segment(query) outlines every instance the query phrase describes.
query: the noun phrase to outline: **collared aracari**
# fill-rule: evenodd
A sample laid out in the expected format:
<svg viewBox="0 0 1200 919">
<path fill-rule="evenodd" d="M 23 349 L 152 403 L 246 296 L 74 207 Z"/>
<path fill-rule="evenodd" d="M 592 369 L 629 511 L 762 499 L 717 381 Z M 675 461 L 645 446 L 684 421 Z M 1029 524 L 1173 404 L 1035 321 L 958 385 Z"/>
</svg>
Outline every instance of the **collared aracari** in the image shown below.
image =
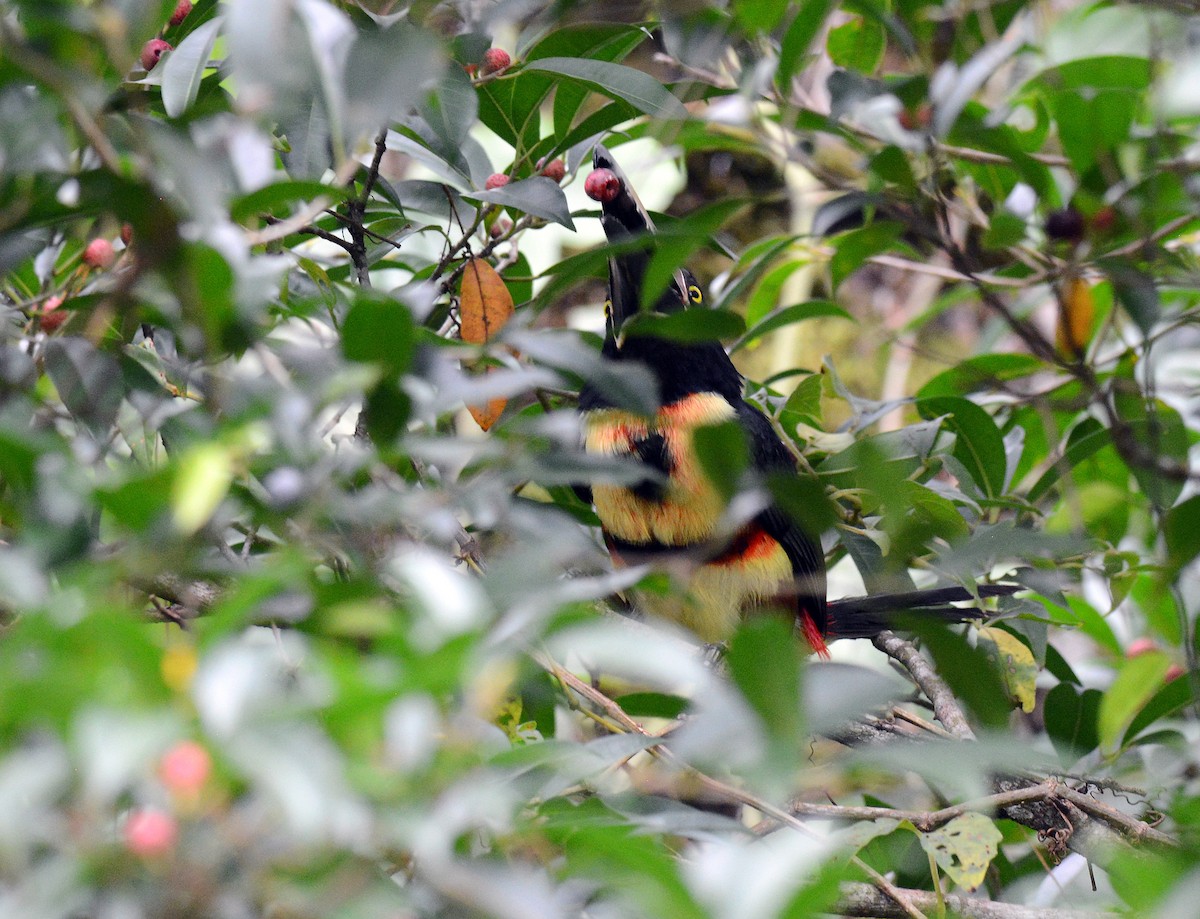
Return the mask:
<svg viewBox="0 0 1200 919">
<path fill-rule="evenodd" d="M 825 558 L 820 542 L 773 503 L 731 534 L 720 531 L 727 502 L 702 468 L 693 445 L 697 428 L 733 421 L 740 427 L 748 443 L 750 463 L 761 474 L 797 474 L 796 463 L 765 415 L 742 398 L 742 378 L 719 342 L 683 343 L 656 337 L 624 335 L 623 324 L 641 310 L 642 286 L 650 255 L 647 248 L 631 248 L 633 239 L 643 237 L 648 247 L 655 226 L 608 150 L 597 145 L 586 190 L 602 205 L 601 222 L 609 242 L 626 244 L 609 261 L 609 294 L 603 355 L 616 362 L 638 362 L 655 374 L 662 407 L 650 418 L 614 405 L 596 388 L 586 385 L 579 396 L 587 452 L 636 459 L 647 467 L 647 478 L 632 484 L 593 482 L 590 495 L 615 565 L 652 563 L 686 579 L 688 590 L 639 597 L 639 605 L 651 613 L 681 623 L 708 643 L 728 639 L 742 616 L 757 606 L 793 610 L 799 631 L 812 650 L 825 657 L 829 639 L 870 637 L 889 627 L 889 613 L 903 611 L 953 622 L 979 617 L 979 611 L 946 605 L 975 598 L 966 588 L 954 587 L 827 602 Z M 703 303 L 703 294 L 691 272 L 679 269 L 653 311 L 667 314 Z M 1019 588 L 1009 585 L 980 586 L 979 596 L 1008 595 Z"/>
</svg>

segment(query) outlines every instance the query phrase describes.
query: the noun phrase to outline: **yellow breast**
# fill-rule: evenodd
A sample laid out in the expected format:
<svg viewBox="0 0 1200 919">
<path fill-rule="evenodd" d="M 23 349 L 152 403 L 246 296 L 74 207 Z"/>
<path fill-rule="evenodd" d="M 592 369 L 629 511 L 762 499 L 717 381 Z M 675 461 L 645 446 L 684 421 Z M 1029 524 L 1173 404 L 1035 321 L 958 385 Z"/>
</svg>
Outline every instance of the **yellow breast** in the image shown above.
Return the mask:
<svg viewBox="0 0 1200 919">
<path fill-rule="evenodd" d="M 636 442 L 652 434 L 659 434 L 664 438 L 672 466 L 669 482 L 662 501 L 643 499 L 622 486 L 599 484 L 593 486 L 593 497 L 597 513 L 606 531 L 619 539 L 634 543 L 656 542 L 674 546 L 689 545 L 710 539 L 724 510 L 724 502 L 698 463 L 694 450 L 694 433 L 697 428 L 732 420 L 737 413 L 726 400 L 714 394 L 695 394 L 663 408 L 651 419 L 617 409 L 605 409 L 589 413 L 585 423 L 585 447 L 588 452 L 611 456 L 631 456 Z"/>
</svg>

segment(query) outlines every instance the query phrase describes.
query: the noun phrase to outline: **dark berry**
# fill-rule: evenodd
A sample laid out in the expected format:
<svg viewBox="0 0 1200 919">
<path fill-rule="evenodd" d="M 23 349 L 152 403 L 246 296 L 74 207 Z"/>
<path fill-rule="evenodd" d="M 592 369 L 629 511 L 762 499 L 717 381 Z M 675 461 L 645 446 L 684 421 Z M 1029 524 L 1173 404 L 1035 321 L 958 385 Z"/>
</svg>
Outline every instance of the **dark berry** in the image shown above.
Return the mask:
<svg viewBox="0 0 1200 919">
<path fill-rule="evenodd" d="M 1068 207 L 1050 212 L 1047 216 L 1045 223 L 1045 231 L 1049 239 L 1077 242 L 1083 238 L 1085 227 L 1084 217 L 1076 209 Z"/>
</svg>

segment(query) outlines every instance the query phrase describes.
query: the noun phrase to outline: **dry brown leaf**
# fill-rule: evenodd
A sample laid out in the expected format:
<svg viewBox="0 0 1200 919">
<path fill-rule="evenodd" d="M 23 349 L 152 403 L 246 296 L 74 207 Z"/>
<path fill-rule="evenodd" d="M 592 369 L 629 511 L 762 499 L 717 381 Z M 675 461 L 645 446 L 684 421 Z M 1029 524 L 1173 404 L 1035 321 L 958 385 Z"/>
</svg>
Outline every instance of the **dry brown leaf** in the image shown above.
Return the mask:
<svg viewBox="0 0 1200 919">
<path fill-rule="evenodd" d="M 483 344 L 491 340 L 507 322 L 513 313 L 514 305 L 512 297 L 501 276 L 485 260 L 474 258 L 467 261 L 463 274 L 460 301 L 460 333 L 463 341 L 473 344 Z"/>
<path fill-rule="evenodd" d="M 480 345 L 492 340 L 512 315 L 514 306 L 512 297 L 501 277 L 490 264 L 481 259 L 471 258 L 464 268 L 460 300 L 460 334 L 463 341 Z M 485 432 L 498 420 L 506 405 L 506 399 L 492 399 L 484 406 L 467 405 L 468 411 Z"/>
</svg>

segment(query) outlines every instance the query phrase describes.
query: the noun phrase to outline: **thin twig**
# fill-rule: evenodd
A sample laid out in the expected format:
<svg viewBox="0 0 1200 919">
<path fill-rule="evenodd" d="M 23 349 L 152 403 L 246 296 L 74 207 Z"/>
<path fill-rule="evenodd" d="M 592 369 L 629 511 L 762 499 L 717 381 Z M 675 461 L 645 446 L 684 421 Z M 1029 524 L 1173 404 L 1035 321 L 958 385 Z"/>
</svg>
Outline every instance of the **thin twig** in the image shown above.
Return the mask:
<svg viewBox="0 0 1200 919">
<path fill-rule="evenodd" d="M 974 741 L 975 735 L 956 699 L 945 683 L 913 644 L 889 631 L 885 631 L 871 639 L 875 647 L 900 663 L 912 676 L 914 680 L 933 704 L 935 716 L 955 738 Z"/>
<path fill-rule="evenodd" d="M 968 919 L 1118 919 L 1118 913 L 1034 907 L 979 899 L 950 893 L 944 897 L 946 907 L 953 915 Z M 874 917 L 882 919 L 905 916 L 891 901 L 870 884 L 855 882 L 847 882 L 840 885 L 841 895 L 833 910 L 839 915 L 855 917 Z M 930 891 L 906 889 L 899 891 L 916 907 L 933 912 L 937 911 L 937 895 Z"/>
</svg>

